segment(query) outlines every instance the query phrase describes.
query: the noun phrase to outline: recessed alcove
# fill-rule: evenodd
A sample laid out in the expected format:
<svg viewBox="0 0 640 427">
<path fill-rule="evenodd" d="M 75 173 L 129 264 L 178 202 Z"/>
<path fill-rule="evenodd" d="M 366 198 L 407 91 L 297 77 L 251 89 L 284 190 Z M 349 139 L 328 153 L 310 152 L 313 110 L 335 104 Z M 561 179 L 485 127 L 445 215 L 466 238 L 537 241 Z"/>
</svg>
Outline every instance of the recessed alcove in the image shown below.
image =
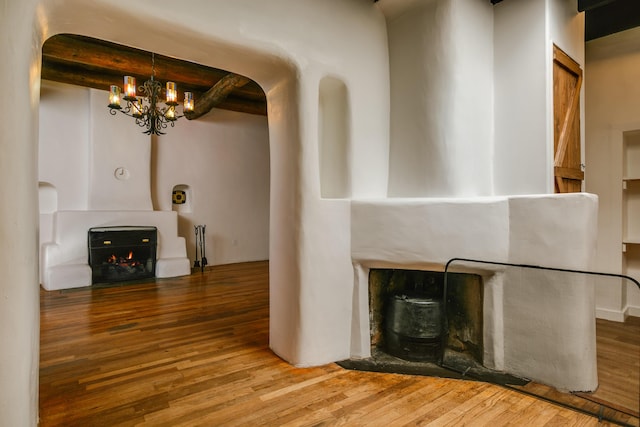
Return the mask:
<svg viewBox="0 0 640 427">
<path fill-rule="evenodd" d="M 327 76 L 320 81 L 319 90 L 318 121 L 318 133 L 321 195 L 324 198 L 346 198 L 351 196 L 350 167 L 350 123 L 349 118 L 350 110 L 347 87 L 343 81 L 334 77 Z"/>
<path fill-rule="evenodd" d="M 58 195 L 57 190 L 55 186 L 49 183 L 45 182 L 40 182 L 38 188 L 39 202 L 39 206 L 40 214 L 51 214 L 58 209 Z"/>
<path fill-rule="evenodd" d="M 180 184 L 174 186 L 172 192 L 172 210 L 181 213 L 192 213 L 192 193 L 190 185 Z"/>
</svg>

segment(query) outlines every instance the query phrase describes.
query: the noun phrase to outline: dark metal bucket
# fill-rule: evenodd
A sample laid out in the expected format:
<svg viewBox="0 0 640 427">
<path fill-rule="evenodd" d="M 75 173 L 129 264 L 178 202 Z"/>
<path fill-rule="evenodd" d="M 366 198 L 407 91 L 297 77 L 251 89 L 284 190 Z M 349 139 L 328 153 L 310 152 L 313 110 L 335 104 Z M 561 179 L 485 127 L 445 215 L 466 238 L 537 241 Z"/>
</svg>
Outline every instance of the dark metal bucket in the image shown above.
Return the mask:
<svg viewBox="0 0 640 427">
<path fill-rule="evenodd" d="M 405 360 L 416 361 L 437 361 L 440 356 L 442 328 L 442 301 L 437 299 L 413 297 L 402 295 L 395 295 L 388 300 L 385 322 L 385 340 L 388 353 Z"/>
</svg>

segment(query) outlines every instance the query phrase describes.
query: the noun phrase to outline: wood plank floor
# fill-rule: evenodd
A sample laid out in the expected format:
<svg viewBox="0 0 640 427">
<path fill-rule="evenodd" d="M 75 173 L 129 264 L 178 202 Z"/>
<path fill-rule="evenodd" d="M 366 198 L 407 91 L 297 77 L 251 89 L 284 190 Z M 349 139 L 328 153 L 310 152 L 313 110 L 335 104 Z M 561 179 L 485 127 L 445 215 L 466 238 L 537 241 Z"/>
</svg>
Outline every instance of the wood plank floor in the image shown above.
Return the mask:
<svg viewBox="0 0 640 427">
<path fill-rule="evenodd" d="M 579 395 L 597 402 L 604 402 L 622 411 L 638 417 L 640 413 L 640 317 L 630 317 L 623 323 L 597 319 L 596 325 L 597 331 L 597 352 L 599 387 L 594 393 L 584 393 Z"/>
<path fill-rule="evenodd" d="M 163 279 L 150 283 L 41 292 L 40 417 L 42 426 L 130 426 L 139 425 L 168 426 L 311 426 L 326 425 L 365 426 L 440 425 L 589 426 L 602 425 L 597 419 L 502 387 L 478 382 L 344 370 L 335 364 L 303 369 L 290 366 L 268 349 L 268 262 L 257 262 L 215 267 L 208 271 L 177 279 Z"/>
<path fill-rule="evenodd" d="M 597 340 L 598 386 L 596 392 L 568 394 L 560 392 L 554 388 L 531 382 L 524 386 L 516 386 L 517 389 L 592 413 L 602 413 L 608 419 L 615 420 L 621 423 L 637 426 L 639 422 L 640 390 L 640 318 L 629 317 L 625 323 L 615 322 L 600 319 L 596 319 Z"/>
</svg>

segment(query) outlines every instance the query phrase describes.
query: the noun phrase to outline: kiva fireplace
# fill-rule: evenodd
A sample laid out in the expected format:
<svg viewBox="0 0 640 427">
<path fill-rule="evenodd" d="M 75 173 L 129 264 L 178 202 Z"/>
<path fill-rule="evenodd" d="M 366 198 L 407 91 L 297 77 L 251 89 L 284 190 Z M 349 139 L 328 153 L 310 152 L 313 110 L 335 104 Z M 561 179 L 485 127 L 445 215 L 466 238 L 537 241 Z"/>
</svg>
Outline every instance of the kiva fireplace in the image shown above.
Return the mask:
<svg viewBox="0 0 640 427">
<path fill-rule="evenodd" d="M 114 227 L 97 227 L 89 229 L 88 236 L 88 244 L 89 262 L 92 272 L 92 284 L 120 282 L 151 278 L 155 277 L 157 242 L 157 228 L 152 226 L 118 226 Z"/>
</svg>

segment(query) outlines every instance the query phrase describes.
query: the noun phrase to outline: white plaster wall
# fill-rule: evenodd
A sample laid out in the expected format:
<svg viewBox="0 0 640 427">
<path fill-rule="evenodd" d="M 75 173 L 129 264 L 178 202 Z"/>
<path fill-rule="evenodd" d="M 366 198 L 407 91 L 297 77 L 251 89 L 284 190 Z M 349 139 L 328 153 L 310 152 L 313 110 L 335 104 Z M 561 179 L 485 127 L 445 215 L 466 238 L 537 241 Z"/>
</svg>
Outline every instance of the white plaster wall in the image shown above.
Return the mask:
<svg viewBox="0 0 640 427">
<path fill-rule="evenodd" d="M 542 271 L 529 269 L 510 269 L 505 273 L 504 282 L 504 371 L 567 391 L 594 391 L 598 385 L 596 354 L 594 298 L 593 281 L 584 275 Z"/>
<path fill-rule="evenodd" d="M 89 206 L 89 210 L 152 210 L 150 187 L 150 171 L 151 141 L 148 135 L 143 134 L 132 119 L 120 114 L 112 117 L 108 112 L 108 93 L 90 88 L 88 109 L 90 117 L 89 124 Z M 120 173 L 116 174 L 118 168 L 125 174 Z"/>
<path fill-rule="evenodd" d="M 405 13 L 388 21 L 390 67 L 391 73 L 391 130 L 389 196 L 398 196 L 441 195 L 448 192 L 447 174 L 449 169 L 440 126 L 442 97 L 449 91 L 448 85 L 438 92 L 438 83 L 445 84 L 439 76 L 447 64 L 441 64 L 446 60 L 438 49 L 444 49 L 433 42 L 442 31 L 441 27 L 443 23 L 437 18 L 437 2 L 422 2 Z M 415 91 L 416 82 L 420 89 Z"/>
<path fill-rule="evenodd" d="M 597 383 L 595 328 L 595 291 L 592 277 L 586 275 L 511 268 L 504 279 L 504 355 L 505 371 L 553 385 L 562 390 L 582 391 L 595 390 Z M 509 198 L 510 229 L 509 262 L 589 271 L 595 260 L 598 199 L 592 194 L 577 193 L 575 194 L 527 196 Z M 548 363 L 538 363 L 546 359 Z"/>
<path fill-rule="evenodd" d="M 311 120 L 301 120 L 299 130 L 302 140 L 313 141 L 311 145 L 302 144 L 298 153 L 290 150 L 287 154 L 300 156 L 299 166 L 305 173 L 301 175 L 296 190 L 307 193 L 307 197 L 300 198 L 299 216 L 298 253 L 300 282 L 305 284 L 298 289 L 300 301 L 299 307 L 293 308 L 300 311 L 300 334 L 295 346 L 300 366 L 317 365 L 337 360 L 343 360 L 349 357 L 351 302 L 353 290 L 353 272 L 350 256 L 349 213 L 350 199 L 322 199 L 318 133 L 319 103 L 319 90 L 323 76 L 311 72 L 300 77 L 301 82 L 299 96 L 302 101 L 299 106 L 300 117 L 307 117 Z M 359 115 L 355 92 L 349 91 L 348 102 L 350 109 L 349 126 L 351 130 L 350 146 L 353 159 L 366 164 L 368 158 L 376 158 L 376 148 L 369 150 L 363 140 L 356 137 L 358 126 L 356 119 Z M 353 196 L 368 194 L 359 188 L 356 165 L 351 163 L 351 191 Z M 366 172 L 377 175 L 376 180 L 385 175 L 385 183 L 379 195 L 386 194 L 386 169 L 376 171 L 376 163 L 366 165 Z M 371 139 L 371 128 L 364 126 L 367 130 L 363 137 Z M 279 250 L 271 245 L 270 256 Z M 270 324 L 270 331 L 274 331 L 274 327 Z M 281 336 L 282 332 L 278 330 L 277 335 Z M 346 79 L 347 86 L 352 87 Z M 282 337 L 290 342 L 290 338 Z"/>
<path fill-rule="evenodd" d="M 153 138 L 152 173 L 152 183 L 154 206 L 156 210 L 172 210 L 172 190 L 177 185 L 186 185 L 190 188 L 189 198 L 190 212 L 179 212 L 179 234 L 186 238 L 189 258 L 195 260 L 195 240 L 194 225 L 205 224 L 206 255 L 208 264 L 213 265 L 269 259 L 269 147 L 268 126 L 266 117 L 215 109 L 205 116 L 193 121 L 179 120 L 174 128 L 169 128 L 166 135 Z"/>
<path fill-rule="evenodd" d="M 640 29 L 636 28 L 591 41 L 586 44 L 585 88 L 586 92 L 586 162 L 585 181 L 587 191 L 598 194 L 600 201 L 596 269 L 600 271 L 631 274 L 637 280 L 640 276 L 640 269 L 624 270 L 625 256 L 622 252 L 623 226 L 622 179 L 623 175 L 622 132 L 640 129 L 640 82 L 638 78 L 640 71 Z M 640 316 L 640 292 L 635 286 L 615 284 L 608 281 L 598 283 L 595 291 L 598 317 L 621 321 L 628 314 Z"/>
<path fill-rule="evenodd" d="M 389 195 L 394 196 L 461 196 L 490 195 L 492 190 L 493 98 L 493 9 L 490 3 L 479 1 L 440 0 L 436 1 L 415 2 L 401 13 L 395 12 L 388 19 L 391 83 L 391 134 Z"/>
<path fill-rule="evenodd" d="M 548 70 L 549 41 L 546 36 L 546 1 L 504 1 L 494 6 L 494 45 L 495 123 L 494 172 L 495 194 L 531 194 L 552 192 L 552 160 L 550 156 L 549 145 L 553 148 L 553 139 L 548 140 Z"/>
<path fill-rule="evenodd" d="M 511 239 L 509 259 L 515 263 L 535 264 L 542 266 L 581 270 L 589 270 L 596 257 L 596 232 L 598 220 L 597 210 L 598 196 L 586 193 L 573 193 L 567 194 L 520 196 L 510 197 Z M 572 237 L 565 241 L 567 235 Z M 562 230 L 564 225 L 567 230 Z"/>
<path fill-rule="evenodd" d="M 493 194 L 493 175 L 494 112 L 493 105 L 494 101 L 493 26 L 493 5 L 483 0 L 453 0 L 452 5 L 453 19 L 450 37 L 451 41 L 450 52 L 453 56 L 452 78 L 454 83 L 454 89 L 450 96 L 454 103 L 452 112 L 447 118 L 450 135 L 447 139 L 450 146 L 449 156 L 452 172 L 450 179 L 454 182 L 453 195 L 465 197 L 472 196 L 487 196 Z"/>
<path fill-rule="evenodd" d="M 381 0 L 380 4 L 387 17 L 388 23 L 392 104 L 389 196 L 474 196 L 547 193 L 553 191 L 553 142 L 552 47 L 555 42 L 582 65 L 584 61 L 583 41 L 584 17 L 576 12 L 574 0 L 502 2 L 492 6 L 489 2 L 452 0 L 398 1 Z"/>
<path fill-rule="evenodd" d="M 40 96 L 39 133 L 41 142 L 38 146 L 39 152 L 39 181 L 48 183 L 55 187 L 55 192 L 57 209 L 64 210 L 84 210 L 88 208 L 89 180 L 88 146 L 89 126 L 89 91 L 84 88 L 52 82 L 43 82 Z"/>
<path fill-rule="evenodd" d="M 2 346 L 0 353 L 0 425 L 32 426 L 37 424 L 38 392 L 39 321 L 38 252 L 38 202 L 36 191 L 38 186 L 37 151 L 40 46 L 39 39 L 41 26 L 36 23 L 34 2 L 3 2 L 0 17 L 0 49 L 3 59 L 3 65 L 0 69 L 0 84 L 3 88 L 5 98 L 11 106 L 4 111 L 3 118 L 4 123 L 0 131 L 0 270 L 4 272 L 0 285 L 0 339 Z"/>
<path fill-rule="evenodd" d="M 346 198 L 351 196 L 351 187 L 350 166 L 351 160 L 350 127 L 350 108 L 348 100 L 348 89 L 342 80 L 327 75 L 320 82 L 319 91 L 318 138 L 320 170 L 321 197 L 326 198 Z"/>
<path fill-rule="evenodd" d="M 359 200 L 352 203 L 352 256 L 355 261 L 378 267 L 397 265 L 425 269 L 442 266 L 451 258 L 463 258 L 482 259 L 503 262 L 507 260 L 509 252 L 509 216 L 508 203 L 505 198 L 489 198 L 416 199 Z"/>
<path fill-rule="evenodd" d="M 59 210 L 152 210 L 150 191 L 150 138 L 142 133 L 132 120 L 122 115 L 111 116 L 106 105 L 108 101 L 107 92 L 47 81 L 42 84 L 40 105 L 39 146 L 39 180 L 55 186 L 58 197 L 57 206 Z M 114 173 L 117 167 L 125 167 L 130 175 L 126 180 L 117 179 Z"/>
</svg>

